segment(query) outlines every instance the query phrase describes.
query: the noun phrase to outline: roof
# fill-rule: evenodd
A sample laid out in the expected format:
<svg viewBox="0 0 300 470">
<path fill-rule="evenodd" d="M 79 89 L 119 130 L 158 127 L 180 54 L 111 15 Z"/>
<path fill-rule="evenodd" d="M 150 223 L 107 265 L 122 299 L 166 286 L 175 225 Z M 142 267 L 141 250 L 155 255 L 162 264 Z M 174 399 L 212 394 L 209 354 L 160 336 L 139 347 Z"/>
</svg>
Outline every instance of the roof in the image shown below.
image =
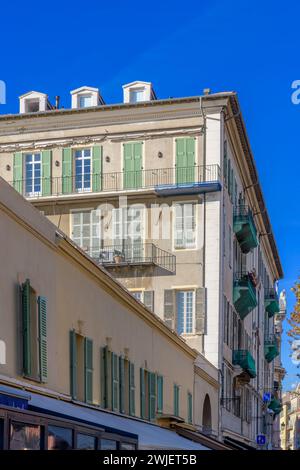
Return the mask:
<svg viewBox="0 0 300 470">
<path fill-rule="evenodd" d="M 28 92 L 18 97 L 21 98 L 19 99 L 23 98 L 32 94 L 36 94 L 44 97 L 48 97 L 48 95 L 44 93 L 36 91 L 31 91 L 29 92 Z"/>
<path fill-rule="evenodd" d="M 131 82 L 122 86 L 122 88 L 127 88 L 127 87 L 136 85 L 140 84 L 144 85 L 148 85 L 152 86 L 152 83 L 151 82 L 139 81 L 135 81 Z"/>
<path fill-rule="evenodd" d="M 70 93 L 71 95 L 84 91 L 90 91 L 99 93 L 99 89 L 94 87 L 87 86 L 83 86 L 81 87 L 80 87 L 71 91 Z"/>
</svg>

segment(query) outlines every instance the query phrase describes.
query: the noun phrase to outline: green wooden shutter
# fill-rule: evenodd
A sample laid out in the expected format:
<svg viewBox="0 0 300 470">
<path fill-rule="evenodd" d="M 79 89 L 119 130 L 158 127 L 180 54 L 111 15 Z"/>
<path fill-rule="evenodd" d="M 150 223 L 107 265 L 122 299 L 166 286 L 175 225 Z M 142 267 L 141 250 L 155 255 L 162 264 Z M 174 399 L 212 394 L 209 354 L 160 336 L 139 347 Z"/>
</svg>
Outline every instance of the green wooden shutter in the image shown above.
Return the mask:
<svg viewBox="0 0 300 470">
<path fill-rule="evenodd" d="M 23 190 L 23 180 L 22 182 L 23 176 L 23 160 L 22 153 L 17 151 L 14 155 L 13 160 L 13 186 L 15 190 L 22 194 Z"/>
<path fill-rule="evenodd" d="M 186 175 L 186 182 L 189 183 L 193 183 L 195 180 L 195 138 L 187 138 L 186 141 L 186 160 L 187 164 Z"/>
<path fill-rule="evenodd" d="M 137 188 L 141 188 L 142 186 L 142 142 L 137 142 L 133 144 L 133 148 L 134 168 L 134 187 Z"/>
<path fill-rule="evenodd" d="M 194 182 L 195 162 L 195 138 L 180 138 L 176 140 L 176 181 L 178 184 L 183 183 Z"/>
<path fill-rule="evenodd" d="M 63 149 L 62 162 L 62 190 L 63 194 L 68 194 L 72 193 L 73 186 L 72 175 L 72 149 L 70 148 L 65 148 Z"/>
<path fill-rule="evenodd" d="M 160 413 L 164 412 L 163 411 L 163 377 L 159 375 L 157 377 L 157 411 Z"/>
<path fill-rule="evenodd" d="M 173 391 L 174 399 L 174 415 L 178 417 L 179 415 L 179 387 L 176 385 L 174 385 L 174 393 Z"/>
<path fill-rule="evenodd" d="M 167 325 L 174 330 L 175 330 L 175 299 L 174 290 L 170 289 L 166 289 L 165 291 L 164 289 L 164 320 Z"/>
<path fill-rule="evenodd" d="M 76 334 L 74 330 L 71 330 L 70 333 L 70 392 L 73 399 L 77 399 L 77 357 L 76 338 Z"/>
<path fill-rule="evenodd" d="M 30 282 L 28 278 L 22 286 L 22 317 L 23 339 L 23 371 L 24 375 L 29 376 L 31 375 L 31 336 L 30 299 Z"/>
<path fill-rule="evenodd" d="M 44 150 L 46 151 L 42 151 L 42 186 L 42 194 L 43 196 L 47 196 L 51 195 L 52 191 L 51 184 L 52 183 L 51 176 L 52 156 L 52 152 L 49 150 Z"/>
<path fill-rule="evenodd" d="M 188 423 L 192 424 L 193 420 L 193 410 L 192 395 L 189 391 L 188 393 L 187 400 L 188 401 L 187 405 L 188 409 Z"/>
<path fill-rule="evenodd" d="M 148 373 L 148 398 L 149 414 L 149 418 L 151 421 L 155 420 L 156 416 L 156 375 L 157 374 L 149 372 L 151 373 Z"/>
<path fill-rule="evenodd" d="M 136 415 L 135 414 L 135 373 L 134 364 L 130 362 L 129 365 L 129 414 L 132 416 Z"/>
<path fill-rule="evenodd" d="M 121 413 L 125 413 L 125 362 L 123 357 L 119 357 L 119 397 L 120 411 Z"/>
<path fill-rule="evenodd" d="M 146 307 L 153 312 L 154 310 L 154 291 L 144 291 L 144 302 L 143 302 Z"/>
<path fill-rule="evenodd" d="M 38 306 L 39 328 L 39 355 L 40 375 L 40 379 L 43 383 L 47 382 L 48 374 L 48 369 L 47 346 L 47 298 L 39 296 L 38 299 Z"/>
<path fill-rule="evenodd" d="M 111 357 L 112 385 L 112 407 L 113 411 L 119 411 L 119 364 L 118 357 L 115 353 L 111 353 Z"/>
<path fill-rule="evenodd" d="M 109 354 L 108 347 L 106 346 L 102 348 L 100 348 L 100 378 L 101 382 L 100 386 L 101 392 L 101 406 L 104 408 L 109 408 L 110 405 L 109 400 L 109 381 L 110 371 Z"/>
<path fill-rule="evenodd" d="M 145 377 L 145 372 L 143 368 L 140 368 L 140 414 L 142 419 L 146 419 L 146 397 L 145 392 L 146 394 Z"/>
<path fill-rule="evenodd" d="M 84 338 L 84 361 L 85 395 L 85 402 L 91 404 L 93 401 L 93 342 L 92 340 L 88 338 Z"/>
<path fill-rule="evenodd" d="M 124 174 L 124 178 L 123 182 L 124 186 L 124 189 L 134 189 L 142 187 L 142 142 L 136 142 L 134 143 L 129 143 L 123 144 L 123 148 Z"/>
<path fill-rule="evenodd" d="M 102 146 L 94 146 L 92 152 L 92 189 L 95 193 L 102 190 Z"/>
<path fill-rule="evenodd" d="M 196 301 L 195 303 L 196 307 L 195 316 L 195 333 L 198 334 L 205 334 L 206 330 L 206 288 L 202 287 L 201 288 L 197 288 L 195 292 L 196 297 Z"/>
</svg>

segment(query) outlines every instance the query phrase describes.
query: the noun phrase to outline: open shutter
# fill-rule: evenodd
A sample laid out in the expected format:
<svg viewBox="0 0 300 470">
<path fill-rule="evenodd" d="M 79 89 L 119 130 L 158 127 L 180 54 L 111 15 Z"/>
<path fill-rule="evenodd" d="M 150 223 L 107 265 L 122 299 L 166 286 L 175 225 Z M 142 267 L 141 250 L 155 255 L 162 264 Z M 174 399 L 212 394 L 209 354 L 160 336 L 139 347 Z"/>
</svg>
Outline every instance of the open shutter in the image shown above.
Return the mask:
<svg viewBox="0 0 300 470">
<path fill-rule="evenodd" d="M 68 194 L 72 193 L 72 189 L 73 185 L 72 180 L 72 149 L 70 148 L 65 148 L 63 149 L 62 162 L 62 193 L 64 194 Z"/>
<path fill-rule="evenodd" d="M 22 153 L 18 152 L 14 154 L 13 161 L 13 186 L 15 190 L 22 194 L 23 186 L 23 180 L 22 182 L 23 174 L 23 162 Z"/>
<path fill-rule="evenodd" d="M 165 291 L 164 289 L 164 320 L 167 325 L 171 328 L 175 330 L 175 299 L 174 290 L 170 289 L 166 289 Z"/>
<path fill-rule="evenodd" d="M 88 338 L 84 338 L 84 365 L 85 387 L 85 402 L 91 404 L 93 401 L 93 342 L 92 340 Z"/>
<path fill-rule="evenodd" d="M 123 357 L 119 357 L 119 397 L 120 411 L 121 413 L 125 413 L 125 364 L 124 359 Z"/>
<path fill-rule="evenodd" d="M 145 419 L 146 417 L 146 403 L 145 388 L 146 390 L 145 383 L 145 372 L 143 368 L 141 368 L 140 371 L 140 414 L 142 419 Z"/>
<path fill-rule="evenodd" d="M 119 363 L 117 354 L 111 353 L 111 361 L 112 367 L 111 365 L 112 375 L 112 410 L 115 411 L 119 411 Z"/>
<path fill-rule="evenodd" d="M 52 156 L 52 152 L 49 150 L 44 150 L 46 151 L 42 151 L 42 194 L 43 196 L 47 196 L 51 195 L 51 170 Z"/>
<path fill-rule="evenodd" d="M 70 333 L 70 392 L 73 399 L 77 399 L 77 364 L 76 343 L 76 334 L 74 330 L 71 330 Z"/>
<path fill-rule="evenodd" d="M 135 373 L 134 364 L 130 362 L 129 365 L 129 414 L 132 416 L 136 415 L 135 414 Z"/>
<path fill-rule="evenodd" d="M 28 278 L 22 286 L 22 317 L 23 339 L 23 371 L 24 375 L 29 376 L 31 375 L 31 340 L 30 342 L 31 337 L 30 332 L 31 328 L 30 309 L 30 282 Z"/>
<path fill-rule="evenodd" d="M 40 375 L 40 379 L 43 383 L 47 382 L 48 374 L 47 346 L 47 298 L 39 296 L 38 299 L 38 306 L 39 328 L 39 353 Z"/>
<path fill-rule="evenodd" d="M 156 374 L 154 373 L 148 373 L 148 394 L 149 414 L 149 419 L 153 421 L 156 417 Z"/>
<path fill-rule="evenodd" d="M 95 192 L 101 191 L 102 187 L 102 146 L 95 146 L 93 147 L 92 156 L 92 190 Z"/>
<path fill-rule="evenodd" d="M 163 377 L 159 375 L 157 377 L 157 411 L 160 413 L 164 412 L 163 411 Z"/>
<path fill-rule="evenodd" d="M 174 415 L 178 417 L 179 415 L 179 387 L 178 385 L 174 385 Z"/>
<path fill-rule="evenodd" d="M 206 288 L 202 287 L 201 288 L 197 288 L 195 293 L 196 297 L 195 304 L 195 330 L 196 334 L 205 334 L 206 328 Z"/>
<path fill-rule="evenodd" d="M 110 372 L 109 374 L 110 369 L 109 362 L 109 354 L 108 347 L 106 346 L 102 348 L 100 348 L 100 376 L 101 382 L 100 386 L 101 392 L 101 406 L 104 408 L 109 408 L 109 378 Z"/>
<path fill-rule="evenodd" d="M 154 291 L 144 291 L 144 304 L 147 308 L 153 312 L 154 312 Z"/>
<path fill-rule="evenodd" d="M 192 424 L 193 420 L 193 404 L 192 395 L 189 391 L 188 393 L 187 400 L 188 401 L 187 406 L 188 404 L 188 423 L 191 424 Z"/>
</svg>

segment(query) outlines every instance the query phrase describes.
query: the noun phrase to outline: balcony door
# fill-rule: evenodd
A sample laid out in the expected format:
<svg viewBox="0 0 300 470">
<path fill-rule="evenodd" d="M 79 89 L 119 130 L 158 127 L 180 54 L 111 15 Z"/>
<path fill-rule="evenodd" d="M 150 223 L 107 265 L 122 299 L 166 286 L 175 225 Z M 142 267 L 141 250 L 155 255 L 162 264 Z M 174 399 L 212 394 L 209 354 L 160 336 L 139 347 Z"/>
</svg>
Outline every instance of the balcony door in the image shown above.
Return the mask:
<svg viewBox="0 0 300 470">
<path fill-rule="evenodd" d="M 142 187 L 142 148 L 143 142 L 135 142 L 133 143 L 129 143 L 123 144 L 123 160 L 124 164 L 123 173 L 123 185 L 124 189 L 137 189 Z"/>
<path fill-rule="evenodd" d="M 116 250 L 121 252 L 127 261 L 136 262 L 142 261 L 144 257 L 144 247 L 143 243 L 144 235 L 144 213 L 143 208 L 137 205 L 126 208 L 113 209 L 113 244 Z"/>
<path fill-rule="evenodd" d="M 176 140 L 176 184 L 192 183 L 195 182 L 195 138 L 180 138 Z"/>
<path fill-rule="evenodd" d="M 41 195 L 42 191 L 42 167 L 41 156 L 40 152 L 35 154 L 25 154 L 25 171 L 26 177 L 25 181 L 26 189 L 26 196 L 28 197 Z"/>
<path fill-rule="evenodd" d="M 85 149 L 81 150 L 75 150 L 75 188 L 76 192 L 90 192 L 92 188 L 91 173 L 92 164 L 91 155 L 91 149 Z"/>
<path fill-rule="evenodd" d="M 100 216 L 99 211 L 95 210 L 89 210 L 85 211 L 75 211 L 71 213 L 72 227 L 71 236 L 72 240 L 76 243 L 87 253 L 92 257 L 97 258 L 99 255 L 102 244 L 101 227 Z"/>
</svg>

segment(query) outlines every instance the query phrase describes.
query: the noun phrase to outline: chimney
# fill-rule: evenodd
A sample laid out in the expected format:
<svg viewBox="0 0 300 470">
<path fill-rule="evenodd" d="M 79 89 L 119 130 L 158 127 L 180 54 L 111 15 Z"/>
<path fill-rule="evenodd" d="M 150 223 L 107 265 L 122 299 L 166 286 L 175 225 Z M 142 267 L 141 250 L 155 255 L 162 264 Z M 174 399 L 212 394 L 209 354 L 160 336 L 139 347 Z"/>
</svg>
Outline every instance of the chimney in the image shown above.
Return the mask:
<svg viewBox="0 0 300 470">
<path fill-rule="evenodd" d="M 60 96 L 55 96 L 55 109 L 59 109 L 60 100 Z"/>
<path fill-rule="evenodd" d="M 203 91 L 203 95 L 206 96 L 210 94 L 211 93 L 211 89 L 209 88 L 204 88 Z"/>
</svg>

